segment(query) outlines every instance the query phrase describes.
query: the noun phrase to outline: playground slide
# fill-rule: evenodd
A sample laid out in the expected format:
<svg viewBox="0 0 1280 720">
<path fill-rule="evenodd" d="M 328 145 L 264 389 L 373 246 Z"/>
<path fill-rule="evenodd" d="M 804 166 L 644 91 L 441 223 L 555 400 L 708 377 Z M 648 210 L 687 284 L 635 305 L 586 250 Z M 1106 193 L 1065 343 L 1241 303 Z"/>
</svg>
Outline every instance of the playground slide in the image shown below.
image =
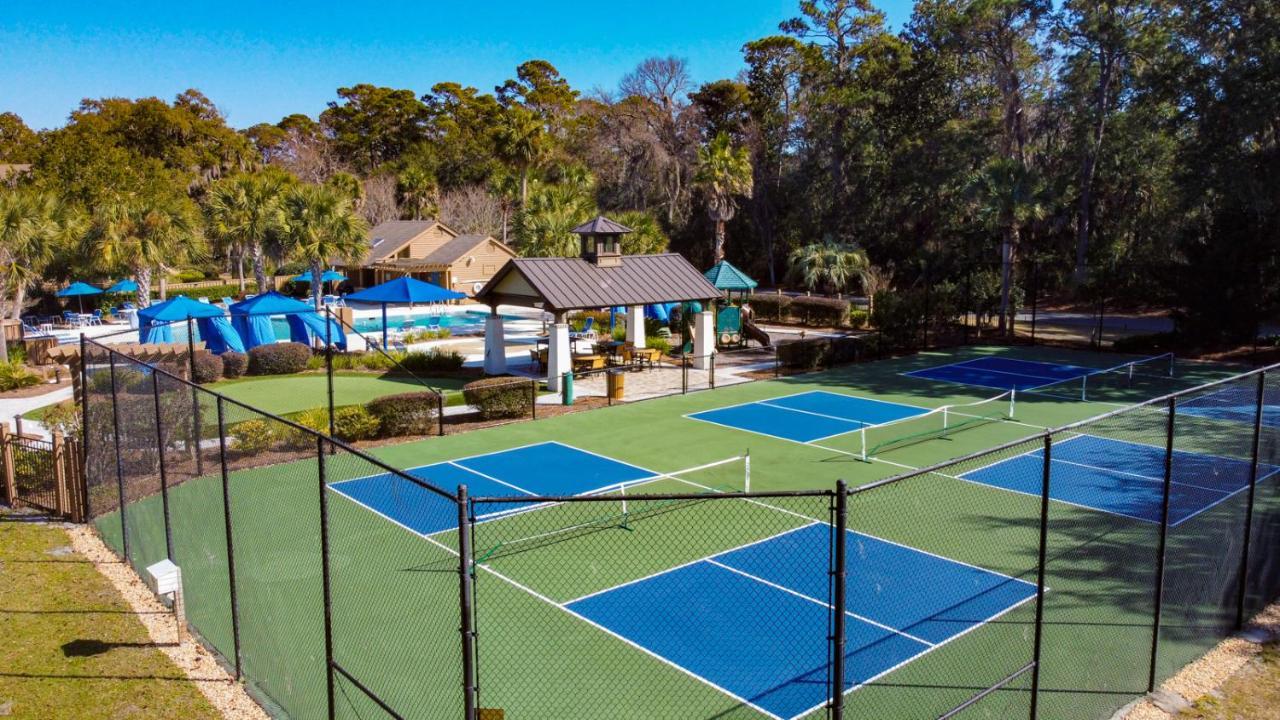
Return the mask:
<svg viewBox="0 0 1280 720">
<path fill-rule="evenodd" d="M 757 326 L 750 320 L 743 319 L 742 324 L 742 332 L 745 337 L 751 340 L 755 340 L 765 347 L 771 347 L 771 339 L 768 333 L 764 331 Z"/>
</svg>

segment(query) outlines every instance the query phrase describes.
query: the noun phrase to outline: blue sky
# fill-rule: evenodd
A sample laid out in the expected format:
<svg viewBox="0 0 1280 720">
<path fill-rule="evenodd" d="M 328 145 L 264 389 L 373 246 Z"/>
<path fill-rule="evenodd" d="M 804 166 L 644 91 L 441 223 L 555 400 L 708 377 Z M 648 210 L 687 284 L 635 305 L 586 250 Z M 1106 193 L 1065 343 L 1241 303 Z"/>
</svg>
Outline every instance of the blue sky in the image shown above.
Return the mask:
<svg viewBox="0 0 1280 720">
<path fill-rule="evenodd" d="M 515 66 L 528 58 L 550 60 L 577 89 L 616 88 L 619 77 L 647 56 L 673 54 L 688 59 L 695 82 L 733 76 L 742 68 L 740 49 L 743 42 L 777 32 L 778 22 L 796 14 L 797 0 L 566 0 L 547 2 L 511 2 L 507 0 L 338 2 L 330 0 L 239 0 L 160 2 L 149 0 L 0 0 L 0 111 L 15 111 L 35 128 L 57 127 L 84 97 L 153 95 L 168 99 L 190 86 L 200 89 L 215 101 L 235 127 L 275 121 L 291 112 L 319 113 L 338 87 L 362 82 L 414 89 L 420 94 L 438 81 L 453 80 L 488 91 L 513 74 Z M 880 0 L 895 28 L 909 17 L 911 0 Z"/>
</svg>

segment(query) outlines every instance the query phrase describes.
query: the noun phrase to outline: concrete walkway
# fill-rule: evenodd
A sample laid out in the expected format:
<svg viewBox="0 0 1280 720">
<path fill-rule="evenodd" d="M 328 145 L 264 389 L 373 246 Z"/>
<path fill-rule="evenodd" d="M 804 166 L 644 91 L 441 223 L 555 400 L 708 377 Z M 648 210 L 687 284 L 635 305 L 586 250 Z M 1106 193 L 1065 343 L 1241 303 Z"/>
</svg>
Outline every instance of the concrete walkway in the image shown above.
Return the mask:
<svg viewBox="0 0 1280 720">
<path fill-rule="evenodd" d="M 73 399 L 73 388 L 69 385 L 45 394 L 27 397 L 0 399 L 0 420 L 12 423 L 15 416 L 19 416 L 36 409 Z M 51 433 L 39 422 L 32 420 L 23 420 L 22 424 L 23 432 L 27 434 L 38 435 L 42 437 L 50 437 Z"/>
</svg>

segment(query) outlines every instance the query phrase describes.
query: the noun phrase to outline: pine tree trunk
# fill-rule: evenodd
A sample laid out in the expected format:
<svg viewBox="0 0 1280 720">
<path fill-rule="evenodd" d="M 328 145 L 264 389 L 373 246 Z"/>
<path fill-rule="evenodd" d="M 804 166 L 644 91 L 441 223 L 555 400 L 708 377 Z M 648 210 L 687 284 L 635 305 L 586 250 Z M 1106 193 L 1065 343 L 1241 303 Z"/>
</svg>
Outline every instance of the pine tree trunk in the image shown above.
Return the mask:
<svg viewBox="0 0 1280 720">
<path fill-rule="evenodd" d="M 1001 248 L 1002 269 L 1001 282 L 1001 295 L 1000 314 L 998 328 L 1001 335 L 1005 335 L 1009 327 L 1008 319 L 1009 315 L 1010 296 L 1012 277 L 1012 264 L 1013 249 L 1018 240 L 1019 232 L 1016 224 L 1011 224 L 1006 227 Z"/>
<path fill-rule="evenodd" d="M 314 260 L 311 264 L 311 272 L 312 278 L 311 287 L 311 291 L 314 307 L 319 311 L 322 306 L 321 300 L 323 291 L 323 283 L 318 279 L 324 274 L 324 266 L 322 262 Z"/>
</svg>

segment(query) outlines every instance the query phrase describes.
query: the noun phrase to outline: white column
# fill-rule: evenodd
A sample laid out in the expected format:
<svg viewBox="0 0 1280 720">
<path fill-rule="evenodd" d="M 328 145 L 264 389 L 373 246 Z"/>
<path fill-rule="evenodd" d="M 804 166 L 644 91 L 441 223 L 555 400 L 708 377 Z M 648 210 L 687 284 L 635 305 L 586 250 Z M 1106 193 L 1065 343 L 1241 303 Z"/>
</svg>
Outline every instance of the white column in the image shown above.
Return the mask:
<svg viewBox="0 0 1280 720">
<path fill-rule="evenodd" d="M 646 342 L 643 306 L 632 306 L 628 308 L 628 313 L 626 331 L 626 342 L 630 343 L 637 348 L 642 348 L 646 347 Z"/>
<path fill-rule="evenodd" d="M 503 323 L 502 318 L 495 314 L 491 314 L 485 318 L 485 337 L 484 370 L 487 375 L 500 375 L 507 373 L 507 364 Z"/>
<path fill-rule="evenodd" d="M 715 345 L 714 317 L 712 311 L 704 311 L 696 315 L 694 324 L 693 367 L 700 369 L 707 369 L 710 365 L 710 357 L 714 351 Z"/>
<path fill-rule="evenodd" d="M 571 354 L 569 338 L 569 326 L 563 315 L 559 315 L 550 331 L 547 370 L 547 389 L 554 392 L 561 389 L 562 376 L 571 369 Z"/>
</svg>

